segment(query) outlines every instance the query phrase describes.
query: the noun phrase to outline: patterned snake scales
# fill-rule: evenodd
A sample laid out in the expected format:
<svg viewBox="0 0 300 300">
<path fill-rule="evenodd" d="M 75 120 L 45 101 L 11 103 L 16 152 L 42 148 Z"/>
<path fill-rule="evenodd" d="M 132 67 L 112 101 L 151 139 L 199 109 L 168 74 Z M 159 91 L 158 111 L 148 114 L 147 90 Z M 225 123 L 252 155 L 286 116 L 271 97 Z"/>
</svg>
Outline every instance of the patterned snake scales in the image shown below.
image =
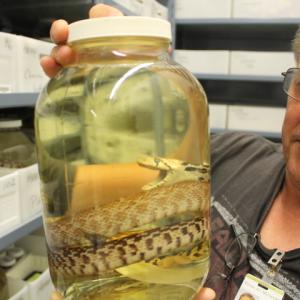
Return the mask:
<svg viewBox="0 0 300 300">
<path fill-rule="evenodd" d="M 178 160 L 147 156 L 137 162 L 141 166 L 161 171 L 157 180 L 144 186 L 141 191 L 133 197 L 126 197 L 114 202 L 81 212 L 73 216 L 75 221 L 73 226 L 71 218 L 67 218 L 47 224 L 48 242 L 51 247 L 49 254 L 50 263 L 57 273 L 72 275 L 92 275 L 142 261 L 149 261 L 157 257 L 163 257 L 168 254 L 181 251 L 185 247 L 201 243 L 208 234 L 207 218 L 198 218 L 140 232 L 136 231 L 131 235 L 118 238 L 112 238 L 119 234 L 150 223 L 175 216 L 184 213 L 208 210 L 209 188 L 209 167 L 205 165 L 196 166 Z"/>
</svg>

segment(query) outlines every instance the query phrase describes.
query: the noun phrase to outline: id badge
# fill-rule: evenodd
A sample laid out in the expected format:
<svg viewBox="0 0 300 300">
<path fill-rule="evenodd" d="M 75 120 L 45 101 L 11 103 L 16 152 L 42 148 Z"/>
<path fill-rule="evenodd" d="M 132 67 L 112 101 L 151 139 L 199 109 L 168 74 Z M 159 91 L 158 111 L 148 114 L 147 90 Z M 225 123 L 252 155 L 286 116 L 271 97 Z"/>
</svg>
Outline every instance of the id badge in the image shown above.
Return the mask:
<svg viewBox="0 0 300 300">
<path fill-rule="evenodd" d="M 247 274 L 243 281 L 243 282 L 234 300 L 282 300 L 284 295 L 284 291 L 283 291 L 250 274 Z"/>
</svg>

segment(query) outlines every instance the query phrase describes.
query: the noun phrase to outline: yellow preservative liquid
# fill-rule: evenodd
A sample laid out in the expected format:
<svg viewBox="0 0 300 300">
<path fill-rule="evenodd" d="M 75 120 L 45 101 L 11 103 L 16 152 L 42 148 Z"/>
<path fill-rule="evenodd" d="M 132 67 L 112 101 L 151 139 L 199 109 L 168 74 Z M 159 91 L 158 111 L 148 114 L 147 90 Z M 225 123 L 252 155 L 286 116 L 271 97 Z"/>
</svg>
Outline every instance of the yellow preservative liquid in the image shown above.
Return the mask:
<svg viewBox="0 0 300 300">
<path fill-rule="evenodd" d="M 152 300 L 166 299 L 191 300 L 203 283 L 209 267 L 209 239 L 210 175 L 208 113 L 206 96 L 200 84 L 187 70 L 177 64 L 169 57 L 168 50 L 170 35 L 169 23 L 161 20 L 138 17 L 117 17 L 82 21 L 70 25 L 70 43 L 74 51 L 74 61 L 51 80 L 41 94 L 36 107 L 35 120 L 36 138 L 44 211 L 44 220 L 51 276 L 55 286 L 64 295 L 64 299 L 139 299 Z"/>
</svg>

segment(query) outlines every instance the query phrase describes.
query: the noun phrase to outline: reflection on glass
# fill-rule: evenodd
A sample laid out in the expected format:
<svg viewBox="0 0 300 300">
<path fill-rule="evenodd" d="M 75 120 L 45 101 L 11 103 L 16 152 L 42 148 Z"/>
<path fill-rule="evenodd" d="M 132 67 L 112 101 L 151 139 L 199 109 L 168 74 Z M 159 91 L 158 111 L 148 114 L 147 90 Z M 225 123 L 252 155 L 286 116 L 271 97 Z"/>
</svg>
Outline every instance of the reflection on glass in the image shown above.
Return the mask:
<svg viewBox="0 0 300 300">
<path fill-rule="evenodd" d="M 144 38 L 127 38 L 122 45 L 122 39 L 111 40 L 111 46 L 101 46 L 101 42 L 92 41 L 89 47 L 89 58 L 63 70 L 59 76 L 51 81 L 41 96 L 36 109 L 36 129 L 40 174 L 43 185 L 44 221 L 46 230 L 51 275 L 56 287 L 65 294 L 65 299 L 170 299 L 187 299 L 193 296 L 201 285 L 207 273 L 209 261 L 209 240 L 208 225 L 210 193 L 210 175 L 208 125 L 208 116 L 206 97 L 199 83 L 184 69 L 170 60 L 167 53 L 168 43 L 162 39 Z M 87 49 L 85 43 L 79 43 L 75 48 L 79 54 Z M 106 51 L 106 60 L 96 60 L 97 53 Z M 91 54 L 94 46 L 95 54 Z"/>
</svg>

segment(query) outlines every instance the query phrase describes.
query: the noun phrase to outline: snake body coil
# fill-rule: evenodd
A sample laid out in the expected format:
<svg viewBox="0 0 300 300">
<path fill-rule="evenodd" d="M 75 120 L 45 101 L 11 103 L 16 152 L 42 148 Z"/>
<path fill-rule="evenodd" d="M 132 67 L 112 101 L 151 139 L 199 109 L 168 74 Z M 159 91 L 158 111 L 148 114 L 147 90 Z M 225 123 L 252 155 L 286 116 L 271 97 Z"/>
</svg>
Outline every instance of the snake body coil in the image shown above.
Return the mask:
<svg viewBox="0 0 300 300">
<path fill-rule="evenodd" d="M 139 228 L 147 224 L 174 217 L 187 212 L 208 212 L 209 184 L 207 180 L 208 169 L 205 173 L 203 167 L 197 167 L 175 160 L 155 160 L 154 167 L 166 172 L 166 180 L 155 185 L 152 184 L 134 197 L 126 197 L 100 207 L 83 211 L 73 216 L 74 220 L 66 218 L 47 225 L 50 264 L 57 272 L 70 275 L 92 275 L 141 261 L 149 261 L 154 258 L 176 253 L 181 249 L 202 241 L 208 234 L 207 218 L 196 218 L 189 221 L 183 221 L 151 229 L 140 233 L 136 233 Z M 133 230 L 131 235 L 125 237 L 115 238 L 115 236 L 123 232 L 129 232 Z M 148 160 L 142 163 L 148 165 Z M 186 172 L 188 176 L 184 176 Z"/>
<path fill-rule="evenodd" d="M 206 219 L 199 218 L 189 222 L 183 222 L 160 230 L 154 229 L 144 233 L 113 241 L 107 243 L 100 248 L 96 248 L 90 247 L 86 249 L 80 247 L 70 248 L 60 251 L 51 253 L 50 258 L 50 262 L 57 272 L 69 275 L 92 275 L 111 270 L 127 265 L 141 261 L 149 261 L 154 258 L 170 253 L 174 254 L 174 249 L 181 249 L 182 247 L 202 241 L 207 235 L 207 228 Z"/>
</svg>

